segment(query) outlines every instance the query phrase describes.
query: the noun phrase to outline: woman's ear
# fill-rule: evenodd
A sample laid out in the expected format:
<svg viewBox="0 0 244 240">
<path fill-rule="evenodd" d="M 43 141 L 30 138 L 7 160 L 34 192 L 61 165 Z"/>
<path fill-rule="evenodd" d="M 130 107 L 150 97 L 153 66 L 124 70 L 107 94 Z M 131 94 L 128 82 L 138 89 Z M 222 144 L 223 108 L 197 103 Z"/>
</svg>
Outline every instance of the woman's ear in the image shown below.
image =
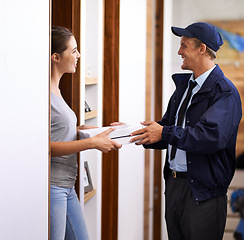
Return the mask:
<svg viewBox="0 0 244 240">
<path fill-rule="evenodd" d="M 60 55 L 57 53 L 53 53 L 51 56 L 51 60 L 54 62 L 58 63 L 60 59 Z"/>
</svg>

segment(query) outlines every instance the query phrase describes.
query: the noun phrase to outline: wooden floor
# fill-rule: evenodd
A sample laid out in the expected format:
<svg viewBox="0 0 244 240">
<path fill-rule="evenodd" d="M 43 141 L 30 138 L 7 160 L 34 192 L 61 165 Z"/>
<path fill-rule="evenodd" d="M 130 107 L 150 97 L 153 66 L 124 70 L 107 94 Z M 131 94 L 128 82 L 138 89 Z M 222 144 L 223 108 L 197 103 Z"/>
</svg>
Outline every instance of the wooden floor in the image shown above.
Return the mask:
<svg viewBox="0 0 244 240">
<path fill-rule="evenodd" d="M 223 239 L 226 240 L 233 240 L 233 233 L 237 226 L 240 220 L 239 215 L 238 213 L 233 213 L 230 206 L 230 199 L 232 192 L 238 189 L 243 188 L 244 188 L 244 170 L 236 170 L 235 176 L 234 177 L 232 181 L 227 194 L 228 196 L 227 218 L 226 227 L 224 237 Z"/>
</svg>

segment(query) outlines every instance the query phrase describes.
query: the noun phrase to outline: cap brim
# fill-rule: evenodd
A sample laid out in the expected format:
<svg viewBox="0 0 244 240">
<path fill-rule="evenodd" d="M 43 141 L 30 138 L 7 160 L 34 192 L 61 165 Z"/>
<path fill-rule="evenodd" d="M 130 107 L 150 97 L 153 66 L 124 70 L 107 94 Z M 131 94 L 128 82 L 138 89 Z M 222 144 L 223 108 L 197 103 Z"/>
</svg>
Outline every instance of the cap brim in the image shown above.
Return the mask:
<svg viewBox="0 0 244 240">
<path fill-rule="evenodd" d="M 183 28 L 173 27 L 171 27 L 172 33 L 177 36 L 181 37 L 182 36 L 189 37 L 193 37 L 194 39 L 194 35 L 192 34 L 187 30 Z"/>
</svg>

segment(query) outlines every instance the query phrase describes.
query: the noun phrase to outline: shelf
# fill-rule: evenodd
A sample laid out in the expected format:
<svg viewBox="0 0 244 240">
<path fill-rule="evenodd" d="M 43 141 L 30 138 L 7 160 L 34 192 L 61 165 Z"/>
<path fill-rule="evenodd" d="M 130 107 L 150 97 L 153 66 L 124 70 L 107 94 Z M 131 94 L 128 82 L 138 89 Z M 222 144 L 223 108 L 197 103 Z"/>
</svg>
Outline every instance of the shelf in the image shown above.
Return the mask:
<svg viewBox="0 0 244 240">
<path fill-rule="evenodd" d="M 94 110 L 93 111 L 85 113 L 85 120 L 91 119 L 96 117 L 97 116 L 97 112 L 98 111 Z"/>
<path fill-rule="evenodd" d="M 86 77 L 85 80 L 85 85 L 94 85 L 98 83 L 98 79 L 96 78 L 90 78 Z"/>
<path fill-rule="evenodd" d="M 94 189 L 84 195 L 84 202 L 86 202 L 93 197 L 96 193 L 96 189 L 94 187 Z"/>
</svg>

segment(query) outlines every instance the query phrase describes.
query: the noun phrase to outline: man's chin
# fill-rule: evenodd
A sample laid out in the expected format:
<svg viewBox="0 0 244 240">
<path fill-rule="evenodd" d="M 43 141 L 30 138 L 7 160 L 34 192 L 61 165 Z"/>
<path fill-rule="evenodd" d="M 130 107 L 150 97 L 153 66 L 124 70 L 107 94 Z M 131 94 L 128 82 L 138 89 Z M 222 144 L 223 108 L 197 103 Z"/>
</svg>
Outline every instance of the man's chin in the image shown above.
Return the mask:
<svg viewBox="0 0 244 240">
<path fill-rule="evenodd" d="M 189 68 L 187 65 L 183 64 L 181 66 L 182 71 L 183 70 L 192 70 L 190 69 Z"/>
<path fill-rule="evenodd" d="M 183 70 L 187 70 L 186 66 L 182 65 L 181 68 Z"/>
</svg>

